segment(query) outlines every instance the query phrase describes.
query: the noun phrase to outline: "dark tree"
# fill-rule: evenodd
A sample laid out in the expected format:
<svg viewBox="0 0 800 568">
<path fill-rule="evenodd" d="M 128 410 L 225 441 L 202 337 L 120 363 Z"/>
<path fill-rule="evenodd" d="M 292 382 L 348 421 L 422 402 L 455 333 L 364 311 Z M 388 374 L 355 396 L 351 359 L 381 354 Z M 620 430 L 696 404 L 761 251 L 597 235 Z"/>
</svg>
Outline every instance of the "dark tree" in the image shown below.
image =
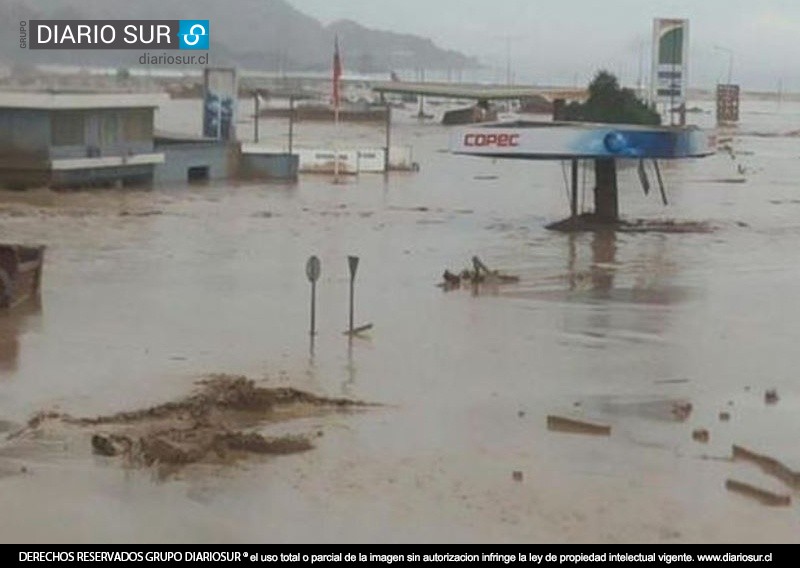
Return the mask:
<svg viewBox="0 0 800 568">
<path fill-rule="evenodd" d="M 572 102 L 564 108 L 563 119 L 568 121 L 585 122 L 605 122 L 610 123 L 658 125 L 662 122 L 659 113 L 649 107 L 637 98 L 633 90 L 626 88 L 620 88 L 617 78 L 606 70 L 599 71 L 588 87 L 589 97 L 585 103 Z"/>
</svg>

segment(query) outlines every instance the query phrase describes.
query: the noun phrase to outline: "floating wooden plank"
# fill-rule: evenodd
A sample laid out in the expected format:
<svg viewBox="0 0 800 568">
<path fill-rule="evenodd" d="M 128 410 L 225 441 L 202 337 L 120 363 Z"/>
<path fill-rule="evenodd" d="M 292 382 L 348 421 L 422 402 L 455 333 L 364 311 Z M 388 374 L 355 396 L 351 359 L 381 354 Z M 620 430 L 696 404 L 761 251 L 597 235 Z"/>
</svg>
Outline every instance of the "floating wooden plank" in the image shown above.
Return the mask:
<svg viewBox="0 0 800 568">
<path fill-rule="evenodd" d="M 553 415 L 547 415 L 547 426 L 548 430 L 568 433 L 575 433 L 593 435 L 609 436 L 611 432 L 611 426 L 599 424 Z"/>
<path fill-rule="evenodd" d="M 746 483 L 731 479 L 726 479 L 726 489 L 754 499 L 767 506 L 787 506 L 791 505 L 791 497 L 787 494 L 779 494 L 766 490 L 757 487 Z"/>
<path fill-rule="evenodd" d="M 355 328 L 351 331 L 353 332 L 347 331 L 343 332 L 344 335 L 351 335 L 355 336 L 367 331 L 373 328 L 373 324 L 369 323 Z"/>
<path fill-rule="evenodd" d="M 765 473 L 778 479 L 791 488 L 795 489 L 800 488 L 800 472 L 792 470 L 791 468 L 774 458 L 754 452 L 737 445 L 732 445 L 732 456 L 734 460 L 742 460 L 751 462 L 755 464 Z"/>
</svg>

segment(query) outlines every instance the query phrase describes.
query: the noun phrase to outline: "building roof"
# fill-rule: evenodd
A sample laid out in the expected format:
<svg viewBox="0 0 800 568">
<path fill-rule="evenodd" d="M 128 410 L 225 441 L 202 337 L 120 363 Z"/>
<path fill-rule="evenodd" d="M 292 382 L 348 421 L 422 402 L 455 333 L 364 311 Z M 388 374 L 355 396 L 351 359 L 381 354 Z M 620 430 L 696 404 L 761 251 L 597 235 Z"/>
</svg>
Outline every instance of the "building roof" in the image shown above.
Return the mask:
<svg viewBox="0 0 800 568">
<path fill-rule="evenodd" d="M 156 108 L 168 101 L 170 97 L 163 93 L 93 93 L 42 92 L 6 91 L 0 93 L 0 109 L 10 109 L 69 110 L 104 109 L 123 108 Z"/>
<path fill-rule="evenodd" d="M 512 86 L 423 82 L 410 82 L 390 81 L 374 83 L 372 88 L 374 92 L 383 93 L 408 94 L 459 99 L 490 100 L 506 100 L 542 96 L 549 99 L 564 98 L 569 100 L 584 99 L 586 95 L 586 90 L 525 86 Z"/>
</svg>

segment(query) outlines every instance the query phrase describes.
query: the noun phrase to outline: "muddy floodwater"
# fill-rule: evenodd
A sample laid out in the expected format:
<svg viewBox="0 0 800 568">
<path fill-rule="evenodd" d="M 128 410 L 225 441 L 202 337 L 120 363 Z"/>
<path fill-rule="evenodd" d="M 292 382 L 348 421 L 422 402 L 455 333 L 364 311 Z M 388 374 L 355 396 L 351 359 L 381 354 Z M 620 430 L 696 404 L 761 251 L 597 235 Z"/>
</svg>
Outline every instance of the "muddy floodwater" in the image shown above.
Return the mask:
<svg viewBox="0 0 800 568">
<path fill-rule="evenodd" d="M 569 207 L 561 164 L 484 160 L 447 154 L 447 128 L 410 119 L 416 109 L 395 110 L 394 143 L 412 146 L 420 172 L 346 178 L 338 185 L 325 176 L 305 175 L 294 185 L 252 183 L 59 193 L 40 190 L 0 195 L 0 240 L 47 245 L 41 300 L 0 316 L 0 538 L 12 542 L 425 542 L 800 542 L 800 491 L 790 475 L 800 469 L 800 295 L 800 103 L 743 101 L 742 119 L 728 150 L 702 160 L 663 165 L 669 207 L 663 207 L 657 191 L 644 196 L 634 167 L 620 171 L 621 209 L 626 218 L 697 220 L 714 228 L 710 233 L 568 234 L 545 231 L 544 224 L 566 217 Z M 98 418 L 183 400 L 212 372 L 246 377 L 262 388 L 292 388 L 321 397 L 375 403 L 364 408 L 290 414 L 281 420 L 251 421 L 247 430 L 269 438 L 293 436 L 311 441 L 309 450 L 191 463 L 167 475 L 92 451 L 92 435 L 105 434 L 99 421 L 76 428 L 49 420 L 28 422 L 40 413 Z M 442 290 L 443 270 L 462 271 L 476 254 L 489 268 L 520 277 L 518 281 Z M 199 102 L 180 101 L 158 111 L 157 124 L 167 130 L 199 131 Z M 348 341 L 348 254 L 360 257 L 355 289 L 355 324 L 375 324 L 365 336 Z M 313 253 L 323 266 L 317 289 L 317 337 L 309 343 L 309 287 L 303 267 Z M 361 125 L 344 127 L 337 140 L 343 145 L 382 146 L 383 130 Z M 338 138 L 330 126 L 300 123 L 295 144 L 314 147 Z M 733 455 L 732 445 L 781 461 L 785 475 Z M 285 145 L 286 122 L 263 119 L 260 130 L 268 144 Z M 745 484 L 781 497 L 773 507 L 740 488 Z M 250 138 L 249 108 L 243 107 L 240 137 Z M 711 114 L 694 114 L 690 119 L 708 125 Z M 581 431 L 581 420 L 595 428 L 591 435 Z"/>
</svg>

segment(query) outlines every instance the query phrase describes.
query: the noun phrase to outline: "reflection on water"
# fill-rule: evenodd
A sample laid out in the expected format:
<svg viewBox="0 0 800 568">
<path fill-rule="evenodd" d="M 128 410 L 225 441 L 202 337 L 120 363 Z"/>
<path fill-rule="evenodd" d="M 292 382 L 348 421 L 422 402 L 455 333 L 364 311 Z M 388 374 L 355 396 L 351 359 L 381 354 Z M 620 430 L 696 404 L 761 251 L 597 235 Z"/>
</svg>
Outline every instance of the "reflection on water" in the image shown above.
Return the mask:
<svg viewBox="0 0 800 568">
<path fill-rule="evenodd" d="M 501 296 L 560 302 L 584 302 L 596 305 L 611 303 L 658 305 L 672 305 L 688 298 L 688 287 L 673 283 L 676 272 L 676 264 L 670 257 L 669 241 L 663 235 L 618 235 L 613 231 L 595 231 L 597 232 L 552 236 L 553 242 L 557 243 L 563 237 L 565 266 L 563 272 L 554 272 L 551 266 L 522 269 L 522 279 L 518 285 L 495 288 Z"/>
<path fill-rule="evenodd" d="M 672 258 L 676 251 L 674 246 L 676 239 L 654 234 L 618 234 L 612 231 L 547 236 L 546 244 L 560 246 L 561 269 L 537 260 L 534 266 L 520 268 L 520 284 L 501 287 L 498 293 L 502 297 L 527 301 L 536 306 L 545 301 L 558 316 L 559 326 L 567 343 L 575 342 L 591 349 L 608 349 L 612 343 L 639 344 L 662 340 L 672 321 L 675 308 L 691 298 L 691 288 L 681 281 L 678 265 Z"/>
<path fill-rule="evenodd" d="M 568 298 L 575 300 L 609 301 L 639 304 L 668 305 L 687 299 L 687 289 L 671 283 L 675 272 L 675 263 L 670 260 L 665 238 L 660 235 L 619 237 L 614 231 L 598 231 L 591 234 L 588 246 L 589 257 L 580 254 L 586 250 L 585 235 L 568 235 L 568 242 L 566 276 Z M 632 249 L 640 250 L 634 258 L 618 259 L 619 246 L 625 247 L 629 256 Z M 627 242 L 621 243 L 619 238 L 628 238 Z"/>
<path fill-rule="evenodd" d="M 8 376 L 17 370 L 20 351 L 20 336 L 29 331 L 40 331 L 42 308 L 41 297 L 39 293 L 10 310 L 0 314 L 0 376 Z"/>
<path fill-rule="evenodd" d="M 352 392 L 352 388 L 355 384 L 356 380 L 357 368 L 353 356 L 353 337 L 349 335 L 348 339 L 346 373 L 346 379 L 342 384 L 342 393 L 349 396 Z"/>
<path fill-rule="evenodd" d="M 603 297 L 612 290 L 614 283 L 614 275 L 617 267 L 613 266 L 616 261 L 616 233 L 612 231 L 598 231 L 594 233 L 591 246 L 592 250 L 592 258 L 593 262 L 591 272 L 592 290 Z"/>
<path fill-rule="evenodd" d="M 575 291 L 580 287 L 585 288 L 582 284 L 588 280 L 592 296 L 598 298 L 609 298 L 614 285 L 614 278 L 616 267 L 617 237 L 615 231 L 597 231 L 592 234 L 591 243 L 591 265 L 587 271 L 578 261 L 578 234 L 568 234 L 568 253 L 567 274 L 568 290 Z"/>
</svg>

